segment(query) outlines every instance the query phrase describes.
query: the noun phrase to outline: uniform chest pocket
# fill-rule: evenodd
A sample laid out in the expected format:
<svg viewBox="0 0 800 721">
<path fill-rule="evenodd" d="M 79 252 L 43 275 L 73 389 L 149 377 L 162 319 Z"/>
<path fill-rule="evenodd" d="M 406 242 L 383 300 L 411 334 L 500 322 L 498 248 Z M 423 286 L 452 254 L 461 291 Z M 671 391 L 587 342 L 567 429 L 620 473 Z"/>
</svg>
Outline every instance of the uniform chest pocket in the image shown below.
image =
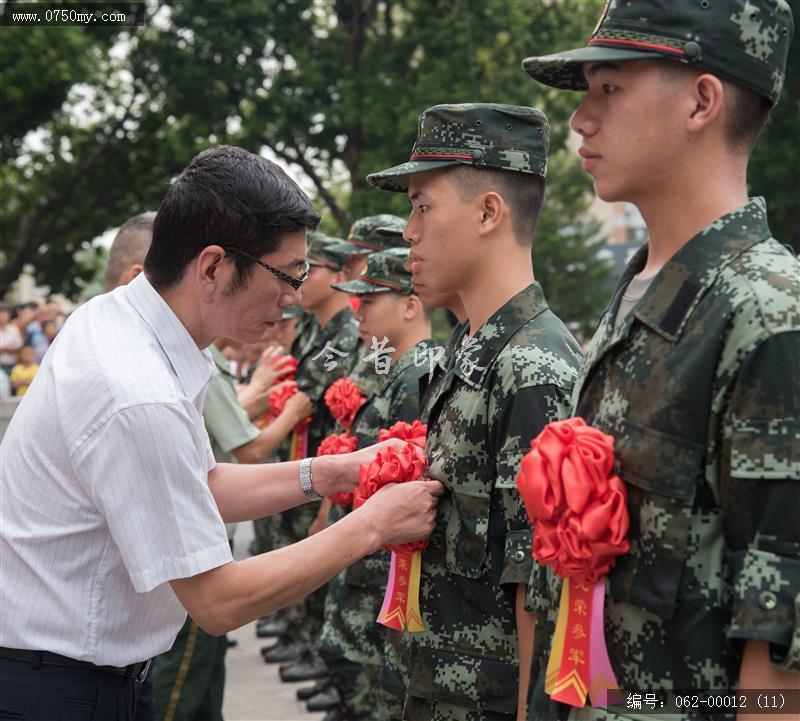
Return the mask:
<svg viewBox="0 0 800 721">
<path fill-rule="evenodd" d="M 615 454 L 621 466 L 621 476 L 626 483 L 630 521 L 630 552 L 619 558 L 609 577 L 611 596 L 617 600 L 630 603 L 665 618 L 672 617 L 678 602 L 678 594 L 689 541 L 689 526 L 695 493 L 704 468 L 705 453 L 703 446 L 629 421 L 623 421 L 624 432 L 616 435 Z"/>
<path fill-rule="evenodd" d="M 444 535 L 435 534 L 438 538 L 432 539 L 432 545 L 443 544 L 444 563 L 450 573 L 469 578 L 477 578 L 484 572 L 487 553 L 491 488 L 488 454 L 484 446 L 463 441 L 446 446 L 440 446 L 431 453 L 431 477 L 443 479 L 448 491 L 439 504 L 438 531 Z"/>
</svg>

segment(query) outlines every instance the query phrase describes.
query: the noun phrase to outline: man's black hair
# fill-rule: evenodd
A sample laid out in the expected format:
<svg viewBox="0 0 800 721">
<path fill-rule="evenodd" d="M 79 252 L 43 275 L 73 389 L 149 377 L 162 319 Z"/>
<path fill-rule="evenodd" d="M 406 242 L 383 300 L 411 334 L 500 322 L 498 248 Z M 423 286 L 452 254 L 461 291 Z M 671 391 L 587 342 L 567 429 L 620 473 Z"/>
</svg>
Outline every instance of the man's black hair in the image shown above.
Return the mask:
<svg viewBox="0 0 800 721">
<path fill-rule="evenodd" d="M 459 166 L 448 172 L 448 176 L 454 183 L 463 201 L 469 201 L 478 194 L 493 191 L 498 193 L 509 207 L 514 234 L 520 244 L 532 247 L 536 228 L 545 197 L 545 179 L 540 175 L 493 168 L 474 168 L 470 166 Z"/>
<path fill-rule="evenodd" d="M 144 264 L 144 269 L 150 283 L 159 290 L 171 287 L 181 279 L 192 260 L 208 245 L 233 246 L 257 258 L 278 248 L 284 235 L 302 230 L 317 228 L 320 218 L 306 195 L 292 179 L 275 163 L 238 147 L 220 146 L 199 153 L 176 179 L 166 194 L 154 221 L 152 242 Z M 237 271 L 234 287 L 244 283 L 254 263 L 240 254 L 233 254 Z"/>
</svg>

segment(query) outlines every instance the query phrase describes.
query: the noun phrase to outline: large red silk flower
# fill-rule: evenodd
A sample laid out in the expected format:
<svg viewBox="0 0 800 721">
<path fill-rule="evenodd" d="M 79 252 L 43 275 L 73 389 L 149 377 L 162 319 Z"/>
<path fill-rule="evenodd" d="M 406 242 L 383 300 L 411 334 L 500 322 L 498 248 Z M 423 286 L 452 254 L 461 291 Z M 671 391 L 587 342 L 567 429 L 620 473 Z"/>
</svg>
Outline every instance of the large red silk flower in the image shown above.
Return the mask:
<svg viewBox="0 0 800 721">
<path fill-rule="evenodd" d="M 325 392 L 324 399 L 334 417 L 347 429 L 351 427 L 356 414 L 359 408 L 365 400 L 356 384 L 349 378 L 343 378 L 334 382 Z"/>
<path fill-rule="evenodd" d="M 533 557 L 542 565 L 550 564 L 558 576 L 594 582 L 613 568 L 616 557 L 629 551 L 628 532 L 629 522 L 624 484 L 616 475 L 612 475 L 614 438 L 587 424 L 580 417 L 548 424 L 531 443 L 531 451 L 523 458 L 517 484 L 528 514 L 534 526 Z"/>
<path fill-rule="evenodd" d="M 425 448 L 427 428 L 427 424 L 423 424 L 419 420 L 415 420 L 412 424 L 402 421 L 398 421 L 387 429 L 380 429 L 378 436 L 378 443 L 393 438 L 395 438 L 409 442 L 423 449 Z"/>
<path fill-rule="evenodd" d="M 402 483 L 417 480 L 421 478 L 428 465 L 424 454 L 417 445 L 408 442 L 400 449 L 391 447 L 378 452 L 376 456 L 370 464 L 362 464 L 360 468 L 359 484 L 356 489 L 353 501 L 353 509 L 358 508 L 372 495 L 385 485 L 392 483 Z M 411 553 L 415 551 L 424 549 L 428 543 L 426 539 L 405 544 L 386 546 L 386 550 Z"/>
<path fill-rule="evenodd" d="M 339 435 L 332 434 L 323 439 L 318 447 L 317 456 L 345 454 L 357 450 L 358 444 L 358 439 L 354 436 L 344 433 Z M 351 492 L 339 492 L 329 496 L 332 502 L 338 505 L 346 506 L 350 505 L 353 501 L 354 494 Z"/>
<path fill-rule="evenodd" d="M 298 392 L 298 386 L 295 380 L 290 380 L 273 386 L 268 392 L 268 398 L 269 410 L 272 415 L 276 417 L 280 415 L 283 411 L 287 400 Z M 299 433 L 309 426 L 311 422 L 311 417 L 309 416 L 298 423 L 292 431 Z"/>
<path fill-rule="evenodd" d="M 292 380 L 278 384 L 270 388 L 268 394 L 268 401 L 271 414 L 277 417 L 283 411 L 286 401 L 297 392 L 298 389 L 296 381 Z"/>
</svg>

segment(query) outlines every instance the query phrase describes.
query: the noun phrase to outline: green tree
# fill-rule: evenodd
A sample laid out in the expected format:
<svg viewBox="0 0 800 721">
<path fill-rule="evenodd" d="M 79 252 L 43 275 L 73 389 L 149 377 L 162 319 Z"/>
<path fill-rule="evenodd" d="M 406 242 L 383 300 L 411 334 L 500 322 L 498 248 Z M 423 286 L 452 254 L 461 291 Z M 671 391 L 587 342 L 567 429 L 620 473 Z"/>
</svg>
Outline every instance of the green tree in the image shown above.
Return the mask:
<svg viewBox="0 0 800 721">
<path fill-rule="evenodd" d="M 538 85 L 523 74 L 519 62 L 524 55 L 582 41 L 596 15 L 598 3 L 521 3 L 511 0 L 470 3 L 466 0 L 338 0 L 315 3 L 206 3 L 172 0 L 167 27 L 149 28 L 134 57 L 135 74 L 155 97 L 163 98 L 163 112 L 210 142 L 234 142 L 254 150 L 265 147 L 283 161 L 299 167 L 315 186 L 317 197 L 329 212 L 326 224 L 344 234 L 353 218 L 377 212 L 407 213 L 407 199 L 373 190 L 364 179 L 369 172 L 406 159 L 416 134 L 417 116 L 427 107 L 440 102 L 490 101 L 544 106 L 551 118 L 554 165 L 564 170 L 564 178 L 552 176 L 550 199 L 537 241 L 537 271 L 555 309 L 566 319 L 590 323 L 607 292 L 601 280 L 609 273 L 606 263 L 592 261 L 598 247 L 597 228 L 585 218 L 591 184 L 577 169 L 577 159 L 563 153 L 568 118 L 576 98 Z M 555 263 L 568 259 L 574 278 L 562 278 Z"/>
<path fill-rule="evenodd" d="M 752 195 L 762 195 L 766 197 L 770 227 L 775 237 L 782 242 L 792 246 L 795 254 L 800 253 L 800 203 L 796 200 L 800 189 L 800 146 L 797 141 L 800 136 L 800 42 L 796 36 L 789 52 L 785 85 L 779 104 L 775 107 L 751 158 L 749 169 L 749 186 Z"/>
</svg>

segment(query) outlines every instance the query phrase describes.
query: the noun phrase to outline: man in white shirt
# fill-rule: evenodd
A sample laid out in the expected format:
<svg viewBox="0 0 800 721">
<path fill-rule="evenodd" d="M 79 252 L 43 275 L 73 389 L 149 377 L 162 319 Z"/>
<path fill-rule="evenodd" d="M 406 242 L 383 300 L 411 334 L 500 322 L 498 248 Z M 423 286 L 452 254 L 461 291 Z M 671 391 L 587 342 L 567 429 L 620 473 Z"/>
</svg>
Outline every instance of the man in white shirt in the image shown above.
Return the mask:
<svg viewBox="0 0 800 721">
<path fill-rule="evenodd" d="M 356 485 L 358 465 L 375 457 L 375 446 L 349 455 L 258 466 L 215 464 L 200 412 L 213 366 L 206 348 L 220 335 L 252 343 L 281 318 L 282 309 L 300 301 L 299 287 L 307 272 L 305 235 L 320 219 L 301 190 L 274 163 L 237 148 L 221 147 L 200 153 L 170 187 L 158 213 L 144 272 L 127 285 L 93 300 L 72 314 L 54 343 L 3 438 L 0 489 L 0 695 L 4 712 L 31 720 L 61 718 L 67 709 L 72 718 L 130 719 L 145 660 L 169 648 L 188 611 L 202 629 L 219 635 L 305 596 L 348 565 L 381 545 L 428 536 L 441 484 L 418 482 L 387 489 L 334 526 L 293 546 L 237 562 L 232 560 L 223 522 L 252 520 Z"/>
</svg>

